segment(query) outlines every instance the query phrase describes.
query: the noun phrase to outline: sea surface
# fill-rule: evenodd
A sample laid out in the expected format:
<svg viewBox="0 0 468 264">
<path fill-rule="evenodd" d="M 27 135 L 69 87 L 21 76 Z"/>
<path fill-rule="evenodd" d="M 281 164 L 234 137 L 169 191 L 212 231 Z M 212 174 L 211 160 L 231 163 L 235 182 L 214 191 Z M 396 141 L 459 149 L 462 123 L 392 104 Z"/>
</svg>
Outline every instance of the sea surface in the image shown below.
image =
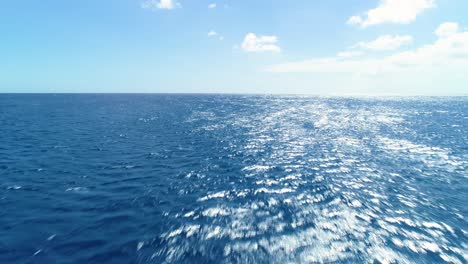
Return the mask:
<svg viewBox="0 0 468 264">
<path fill-rule="evenodd" d="M 468 97 L 422 98 L 339 98 L 291 96 L 191 95 L 86 95 L 74 94 L 20 95 L 2 94 L 0 98 L 0 263 L 468 263 Z"/>
</svg>

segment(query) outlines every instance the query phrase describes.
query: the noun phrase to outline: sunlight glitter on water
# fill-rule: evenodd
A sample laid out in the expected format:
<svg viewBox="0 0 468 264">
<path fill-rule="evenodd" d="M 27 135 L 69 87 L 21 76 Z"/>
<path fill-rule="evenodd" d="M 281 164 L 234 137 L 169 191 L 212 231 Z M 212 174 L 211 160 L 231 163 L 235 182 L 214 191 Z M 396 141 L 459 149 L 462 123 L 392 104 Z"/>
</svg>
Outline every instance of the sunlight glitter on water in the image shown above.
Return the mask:
<svg viewBox="0 0 468 264">
<path fill-rule="evenodd" d="M 43 127 L 44 122 L 38 116 L 18 114 L 20 107 L 0 113 L 0 121 L 10 120 L 5 115 L 23 116 L 25 120 L 8 129 L 1 151 L 9 154 L 0 168 L 5 180 L 1 189 L 0 202 L 5 211 L 0 220 L 4 242 L 0 241 L 0 258 L 5 251 L 6 260 L 32 258 L 45 264 L 70 259 L 86 262 L 109 261 L 117 255 L 125 262 L 153 263 L 468 263 L 467 192 L 467 149 L 466 101 L 413 100 L 391 99 L 387 100 L 336 98 L 245 96 L 142 96 L 135 100 L 117 96 L 53 99 L 35 112 L 47 112 L 51 105 L 58 107 L 65 103 L 74 111 L 56 120 L 60 125 Z M 40 140 L 32 145 L 45 149 L 34 149 L 29 142 L 18 145 L 15 136 Z M 44 134 L 31 136 L 31 126 L 38 126 Z M 55 127 L 73 127 L 68 131 L 54 131 Z M 82 114 L 83 107 L 90 110 Z"/>
<path fill-rule="evenodd" d="M 262 198 L 254 198 L 252 202 L 244 201 L 242 207 L 223 206 L 208 209 L 202 213 L 218 220 L 223 226 L 209 224 L 197 231 L 206 240 L 225 240 L 224 256 L 232 256 L 239 261 L 265 259 L 269 262 L 281 263 L 285 261 L 312 262 L 358 261 L 389 263 L 413 263 L 401 250 L 405 248 L 417 254 L 435 253 L 448 262 L 461 263 L 461 259 L 467 260 L 466 254 L 461 254 L 466 248 L 449 247 L 446 235 L 453 234 L 453 228 L 442 222 L 422 221 L 428 217 L 414 212 L 415 208 L 424 204 L 424 191 L 420 195 L 396 194 L 401 210 L 393 210 L 388 195 L 383 194 L 385 182 L 396 183 L 393 178 L 402 176 L 381 170 L 372 163 L 368 164 L 360 159 L 359 152 L 376 145 L 392 155 L 402 156 L 401 152 L 410 153 L 402 158 L 421 160 L 429 167 L 449 164 L 464 165 L 453 161 L 462 158 L 452 157 L 446 149 L 413 143 L 407 140 L 393 139 L 380 136 L 377 128 L 382 124 L 396 126 L 404 122 L 403 114 L 397 112 L 381 113 L 376 117 L 372 111 L 351 112 L 326 109 L 321 105 L 318 113 L 312 108 L 302 109 L 293 107 L 274 112 L 267 111 L 267 116 L 252 116 L 250 121 L 244 117 L 240 120 L 223 120 L 239 126 L 256 122 L 256 127 L 249 127 L 247 144 L 237 151 L 253 155 L 263 154 L 262 163 L 244 167 L 241 171 L 248 177 L 253 177 L 261 188 L 248 190 L 250 196 L 262 194 Z M 307 150 L 314 144 L 318 145 L 324 142 L 332 146 L 319 149 L 326 158 L 306 159 L 315 155 Z M 298 177 L 282 177 L 271 171 L 278 167 L 290 168 L 290 172 L 296 172 Z M 310 121 L 318 131 L 309 132 L 303 125 L 304 120 L 314 116 L 318 118 Z M 418 192 L 410 181 L 403 178 L 397 181 L 405 185 L 400 188 Z M 181 254 L 193 248 L 178 242 L 173 249 Z M 200 198 L 199 202 L 206 201 L 206 197 L 227 198 L 223 191 Z M 340 134 L 350 132 L 367 137 L 361 140 Z M 316 165 L 320 174 L 301 173 Z M 315 182 L 324 180 L 325 184 L 313 188 Z M 235 201 L 235 196 L 230 196 L 229 201 L 234 204 L 242 204 Z M 353 149 L 343 149 L 343 144 Z M 355 167 L 361 172 L 356 174 Z"/>
</svg>

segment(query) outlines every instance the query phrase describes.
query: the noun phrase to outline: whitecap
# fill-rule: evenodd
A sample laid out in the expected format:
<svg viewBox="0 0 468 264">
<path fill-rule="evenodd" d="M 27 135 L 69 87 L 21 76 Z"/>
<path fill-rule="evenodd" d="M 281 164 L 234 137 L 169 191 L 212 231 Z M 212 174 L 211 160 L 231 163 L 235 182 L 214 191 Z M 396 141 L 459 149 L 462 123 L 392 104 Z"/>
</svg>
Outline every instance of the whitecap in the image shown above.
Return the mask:
<svg viewBox="0 0 468 264">
<path fill-rule="evenodd" d="M 68 188 L 64 191 L 69 192 L 84 193 L 90 192 L 89 191 L 89 189 L 85 187 L 70 187 L 72 188 Z"/>
</svg>

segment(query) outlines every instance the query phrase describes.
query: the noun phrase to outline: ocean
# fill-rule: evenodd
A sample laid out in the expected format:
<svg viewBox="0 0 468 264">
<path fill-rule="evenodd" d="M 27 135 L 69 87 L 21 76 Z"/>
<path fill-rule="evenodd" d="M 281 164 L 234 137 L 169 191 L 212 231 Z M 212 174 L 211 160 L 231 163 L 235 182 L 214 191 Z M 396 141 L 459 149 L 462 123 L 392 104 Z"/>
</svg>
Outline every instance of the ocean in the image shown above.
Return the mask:
<svg viewBox="0 0 468 264">
<path fill-rule="evenodd" d="M 468 97 L 355 98 L 295 96 L 118 94 L 1 94 L 0 100 L 0 263 L 468 263 Z"/>
</svg>

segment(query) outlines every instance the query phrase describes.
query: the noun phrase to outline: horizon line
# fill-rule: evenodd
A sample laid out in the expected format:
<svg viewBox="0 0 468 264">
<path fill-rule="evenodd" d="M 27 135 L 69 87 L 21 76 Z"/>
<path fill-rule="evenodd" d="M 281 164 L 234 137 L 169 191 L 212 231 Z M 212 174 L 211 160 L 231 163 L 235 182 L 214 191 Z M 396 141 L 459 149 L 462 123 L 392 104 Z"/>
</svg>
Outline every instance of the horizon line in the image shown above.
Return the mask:
<svg viewBox="0 0 468 264">
<path fill-rule="evenodd" d="M 235 93 L 213 92 L 0 92 L 0 95 L 87 95 L 85 94 L 92 95 L 239 95 L 262 96 L 293 96 L 316 97 L 467 97 L 468 93 L 466 94 L 410 94 L 406 95 L 402 94 L 360 94 L 356 93 L 344 94 L 317 94 L 287 93 Z"/>
</svg>

